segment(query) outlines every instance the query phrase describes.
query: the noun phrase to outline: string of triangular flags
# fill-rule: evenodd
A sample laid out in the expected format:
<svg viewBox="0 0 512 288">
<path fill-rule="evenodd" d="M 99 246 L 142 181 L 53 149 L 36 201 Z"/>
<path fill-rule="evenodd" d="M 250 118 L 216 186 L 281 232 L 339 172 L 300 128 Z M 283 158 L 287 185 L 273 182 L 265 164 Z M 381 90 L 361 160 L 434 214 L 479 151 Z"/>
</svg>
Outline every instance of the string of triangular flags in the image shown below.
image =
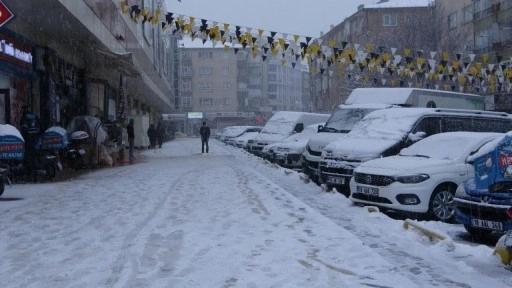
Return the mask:
<svg viewBox="0 0 512 288">
<path fill-rule="evenodd" d="M 263 61 L 270 59 L 279 62 L 284 66 L 295 68 L 303 63 L 308 63 L 310 73 L 333 76 L 336 71 L 338 77 L 356 78 L 375 85 L 380 80 L 382 85 L 418 87 L 466 92 L 510 92 L 512 88 L 512 56 L 508 64 L 501 64 L 504 57 L 496 56 L 496 63 L 491 62 L 488 54 L 482 55 L 431 51 L 403 49 L 403 54 L 398 52 L 398 48 L 375 47 L 371 44 L 362 45 L 345 41 L 326 40 L 317 38 L 256 29 L 193 17 L 167 12 L 162 19 L 158 8 L 153 11 L 134 5 L 129 6 L 126 1 L 121 1 L 120 5 L 122 14 L 129 14 L 132 21 L 157 25 L 163 30 L 188 37 L 193 41 L 198 40 L 204 44 L 209 41 L 226 49 L 233 49 L 236 54 L 241 49 L 249 49 L 253 57 L 261 57 Z"/>
</svg>

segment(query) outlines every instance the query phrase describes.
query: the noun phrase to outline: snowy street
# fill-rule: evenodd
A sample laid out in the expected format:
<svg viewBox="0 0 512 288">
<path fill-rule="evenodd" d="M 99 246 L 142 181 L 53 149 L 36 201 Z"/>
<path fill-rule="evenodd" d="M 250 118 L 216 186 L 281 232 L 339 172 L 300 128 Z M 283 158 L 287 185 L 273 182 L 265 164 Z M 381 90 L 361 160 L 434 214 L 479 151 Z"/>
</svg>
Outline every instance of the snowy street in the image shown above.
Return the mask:
<svg viewBox="0 0 512 288">
<path fill-rule="evenodd" d="M 412 229 L 404 229 L 402 220 L 394 220 L 381 213 L 369 213 L 365 208 L 354 206 L 342 194 L 325 192 L 313 183 L 303 183 L 299 174 L 270 164 L 237 148 L 226 146 L 214 139 L 210 140 L 210 154 L 202 156 L 200 138 L 184 138 L 165 143 L 163 148 L 142 151 L 133 165 L 99 169 L 65 182 L 36 184 L 16 184 L 6 189 L 0 200 L 0 242 L 2 287 L 437 287 L 512 287 L 512 273 L 492 254 L 493 249 L 489 246 L 464 243 L 455 238 L 465 231 L 461 225 L 432 222 L 420 223 L 453 238 L 438 243 Z"/>
</svg>

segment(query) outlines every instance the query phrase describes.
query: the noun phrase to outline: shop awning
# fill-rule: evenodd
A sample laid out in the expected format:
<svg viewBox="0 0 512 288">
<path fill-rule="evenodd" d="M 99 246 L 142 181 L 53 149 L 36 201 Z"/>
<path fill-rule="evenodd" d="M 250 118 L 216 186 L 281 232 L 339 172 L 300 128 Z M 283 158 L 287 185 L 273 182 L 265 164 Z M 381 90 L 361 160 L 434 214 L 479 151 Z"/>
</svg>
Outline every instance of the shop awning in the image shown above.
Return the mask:
<svg viewBox="0 0 512 288">
<path fill-rule="evenodd" d="M 102 49 L 95 48 L 96 52 L 101 55 L 108 59 L 109 63 L 111 63 L 114 67 L 127 76 L 135 77 L 139 77 L 141 74 L 139 70 L 134 62 L 134 59 L 131 52 L 122 53 L 118 53 L 110 51 L 100 50 Z"/>
</svg>

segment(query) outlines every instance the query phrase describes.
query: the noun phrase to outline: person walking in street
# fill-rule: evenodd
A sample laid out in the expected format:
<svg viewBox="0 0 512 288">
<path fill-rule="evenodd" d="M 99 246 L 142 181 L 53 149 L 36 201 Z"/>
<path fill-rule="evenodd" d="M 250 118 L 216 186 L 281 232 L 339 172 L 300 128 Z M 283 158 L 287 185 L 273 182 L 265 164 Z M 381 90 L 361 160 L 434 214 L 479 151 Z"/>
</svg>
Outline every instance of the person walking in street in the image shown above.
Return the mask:
<svg viewBox="0 0 512 288">
<path fill-rule="evenodd" d="M 163 141 L 164 137 L 164 133 L 163 124 L 162 126 L 161 122 L 158 122 L 156 129 L 156 134 L 159 148 L 162 148 Z"/>
<path fill-rule="evenodd" d="M 135 160 L 135 158 L 133 154 L 134 144 L 134 119 L 130 119 L 129 123 L 127 126 L 127 131 L 129 147 L 129 160 L 131 161 Z"/>
<path fill-rule="evenodd" d="M 204 121 L 202 126 L 200 127 L 199 131 L 200 137 L 201 135 L 202 149 L 202 153 L 205 153 L 205 145 L 206 147 L 206 153 L 210 152 L 209 151 L 208 141 L 210 136 L 210 129 L 207 125 L 206 121 Z"/>
<path fill-rule="evenodd" d="M 149 138 L 150 142 L 150 148 L 154 148 L 156 147 L 157 133 L 154 124 L 150 124 L 150 126 L 147 131 L 147 134 Z"/>
</svg>

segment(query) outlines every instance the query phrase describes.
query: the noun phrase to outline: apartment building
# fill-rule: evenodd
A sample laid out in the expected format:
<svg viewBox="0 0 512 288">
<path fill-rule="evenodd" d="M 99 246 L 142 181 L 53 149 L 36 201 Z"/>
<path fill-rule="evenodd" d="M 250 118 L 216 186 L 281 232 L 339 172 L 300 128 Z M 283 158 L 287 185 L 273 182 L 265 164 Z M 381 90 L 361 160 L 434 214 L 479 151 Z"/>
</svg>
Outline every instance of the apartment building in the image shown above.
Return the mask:
<svg viewBox="0 0 512 288">
<path fill-rule="evenodd" d="M 303 101 L 304 67 L 299 66 L 283 65 L 283 62 L 272 59 L 265 59 L 252 53 L 250 48 L 240 49 L 216 47 L 209 41 L 205 43 L 201 40 L 192 41 L 187 38 L 180 43 L 180 110 L 184 112 L 195 112 L 202 113 L 200 118 L 191 118 L 186 121 L 195 125 L 202 119 L 214 121 L 216 125 L 224 126 L 228 123 L 239 124 L 253 124 L 254 120 L 261 117 L 266 118 L 271 116 L 273 112 L 285 110 L 290 111 L 302 111 L 304 107 Z M 199 113 L 192 116 L 198 117 Z M 292 59 L 288 59 L 291 64 Z"/>
<path fill-rule="evenodd" d="M 375 4 L 369 5 L 360 5 L 356 12 L 335 26 L 331 26 L 331 30 L 321 35 L 320 39 L 327 43 L 331 40 L 335 40 L 337 47 L 343 47 L 343 42 L 361 45 L 358 50 L 380 53 L 385 51 L 390 53 L 392 48 L 400 49 L 409 48 L 413 51 L 435 49 L 435 34 L 440 24 L 435 24 L 433 0 L 405 1 L 383 0 Z M 313 111 L 324 112 L 330 111 L 338 105 L 343 103 L 353 89 L 358 87 L 378 85 L 382 82 L 363 82 L 367 79 L 358 76 L 358 70 L 347 71 L 345 67 L 341 67 L 335 64 L 328 67 L 318 67 L 325 69 L 326 73 L 313 73 L 311 82 Z M 367 44 L 371 45 L 371 51 L 367 50 Z M 356 47 L 346 47 L 354 49 Z"/>
</svg>

